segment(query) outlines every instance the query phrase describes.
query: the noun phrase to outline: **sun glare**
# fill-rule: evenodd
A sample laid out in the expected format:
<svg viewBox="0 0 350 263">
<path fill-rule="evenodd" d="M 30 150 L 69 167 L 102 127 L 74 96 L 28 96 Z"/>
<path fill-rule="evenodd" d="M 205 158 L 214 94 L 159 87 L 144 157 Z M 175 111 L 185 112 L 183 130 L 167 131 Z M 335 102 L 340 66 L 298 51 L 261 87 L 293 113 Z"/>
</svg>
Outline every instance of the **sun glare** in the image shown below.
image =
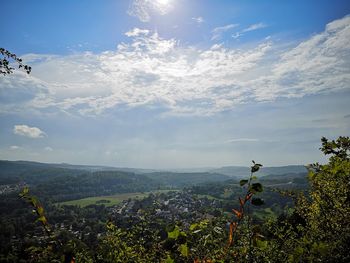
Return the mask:
<svg viewBox="0 0 350 263">
<path fill-rule="evenodd" d="M 163 15 L 168 13 L 173 7 L 173 1 L 171 0 L 155 0 L 153 3 L 154 8 Z"/>
<path fill-rule="evenodd" d="M 171 0 L 156 0 L 159 5 L 165 6 L 169 5 Z"/>
</svg>

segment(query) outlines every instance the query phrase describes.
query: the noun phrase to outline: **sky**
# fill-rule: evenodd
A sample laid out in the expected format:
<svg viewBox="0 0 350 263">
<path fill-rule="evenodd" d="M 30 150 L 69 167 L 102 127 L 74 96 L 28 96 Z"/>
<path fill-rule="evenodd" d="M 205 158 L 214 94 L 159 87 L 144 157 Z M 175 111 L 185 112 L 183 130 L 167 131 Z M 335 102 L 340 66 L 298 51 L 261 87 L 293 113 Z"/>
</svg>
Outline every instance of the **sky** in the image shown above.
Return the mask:
<svg viewBox="0 0 350 263">
<path fill-rule="evenodd" d="M 119 1 L 75 0 L 46 1 L 42 0 L 4 0 L 1 4 L 3 10 L 0 31 L 0 46 L 20 56 L 32 69 L 31 75 L 17 69 L 12 75 L 0 76 L 0 159 L 48 162 L 162 169 L 250 165 L 252 158 L 266 166 L 276 166 L 292 164 L 306 164 L 326 161 L 319 149 L 321 136 L 333 139 L 350 134 L 350 1 L 305 1 L 229 0 L 225 1 L 193 0 L 123 0 Z"/>
</svg>

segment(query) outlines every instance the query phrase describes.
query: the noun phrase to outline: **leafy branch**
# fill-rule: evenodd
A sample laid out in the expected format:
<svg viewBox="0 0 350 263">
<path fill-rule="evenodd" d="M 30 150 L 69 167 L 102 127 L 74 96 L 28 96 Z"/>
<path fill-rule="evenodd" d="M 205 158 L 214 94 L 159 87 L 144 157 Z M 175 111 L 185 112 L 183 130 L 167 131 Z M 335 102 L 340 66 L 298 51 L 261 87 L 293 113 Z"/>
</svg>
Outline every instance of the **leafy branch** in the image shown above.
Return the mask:
<svg viewBox="0 0 350 263">
<path fill-rule="evenodd" d="M 33 207 L 33 211 L 37 216 L 37 217 L 36 221 L 41 223 L 50 241 L 51 240 L 53 244 L 54 243 L 58 245 L 58 247 L 63 248 L 64 244 L 57 238 L 57 233 L 54 233 L 46 217 L 44 208 L 37 198 L 29 193 L 29 189 L 28 187 L 24 187 L 22 191 L 21 191 L 19 195 L 21 199 L 25 200 L 27 202 Z M 72 255 L 64 253 L 65 262 L 75 263 L 75 257 Z"/>
<path fill-rule="evenodd" d="M 13 70 L 16 68 L 11 67 L 10 62 L 11 60 L 15 61 L 18 65 L 19 70 L 20 69 L 23 68 L 26 73 L 29 74 L 30 74 L 31 70 L 31 67 L 27 65 L 23 64 L 22 59 L 17 57 L 17 55 L 12 53 L 7 50 L 3 48 L 0 48 L 0 55 L 2 56 L 0 59 L 0 74 L 4 75 L 8 75 L 13 73 Z"/>
<path fill-rule="evenodd" d="M 244 187 L 243 186 L 247 184 L 247 190 L 245 195 L 243 198 L 239 197 L 239 210 L 233 209 L 232 210 L 237 220 L 235 221 L 231 221 L 230 224 L 228 246 L 232 245 L 239 225 L 244 218 L 246 213 L 245 212 L 247 209 L 248 225 L 249 227 L 250 223 L 249 202 L 249 200 L 252 205 L 259 206 L 265 203 L 261 198 L 257 198 L 253 197 L 255 194 L 263 191 L 263 187 L 261 183 L 253 183 L 251 182 L 257 178 L 253 174 L 258 171 L 262 165 L 257 163 L 253 160 L 253 164 L 251 167 L 251 173 L 249 179 L 245 179 L 240 181 L 240 186 Z"/>
<path fill-rule="evenodd" d="M 29 189 L 28 187 L 24 187 L 21 193 L 19 194 L 20 198 L 28 202 L 34 208 L 33 211 L 38 217 L 35 221 L 39 221 L 42 225 L 43 226 L 46 233 L 49 237 L 52 237 L 52 231 L 47 219 L 45 215 L 45 212 L 43 207 L 40 203 L 36 197 L 29 194 Z"/>
</svg>

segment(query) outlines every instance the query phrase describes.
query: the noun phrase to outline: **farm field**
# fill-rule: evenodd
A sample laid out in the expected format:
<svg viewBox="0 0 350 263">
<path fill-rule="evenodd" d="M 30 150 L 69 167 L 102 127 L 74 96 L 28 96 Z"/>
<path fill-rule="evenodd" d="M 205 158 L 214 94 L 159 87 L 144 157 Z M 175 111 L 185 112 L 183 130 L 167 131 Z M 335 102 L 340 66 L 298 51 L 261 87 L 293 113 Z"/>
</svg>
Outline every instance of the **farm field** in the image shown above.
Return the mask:
<svg viewBox="0 0 350 263">
<path fill-rule="evenodd" d="M 85 207 L 89 205 L 103 204 L 106 206 L 111 206 L 116 205 L 123 201 L 123 200 L 132 199 L 141 199 L 146 197 L 151 193 L 157 193 L 168 192 L 172 190 L 157 190 L 159 191 L 146 192 L 124 193 L 107 196 L 89 197 L 81 199 L 74 200 L 57 203 L 57 204 L 62 205 L 74 205 L 76 206 Z"/>
</svg>

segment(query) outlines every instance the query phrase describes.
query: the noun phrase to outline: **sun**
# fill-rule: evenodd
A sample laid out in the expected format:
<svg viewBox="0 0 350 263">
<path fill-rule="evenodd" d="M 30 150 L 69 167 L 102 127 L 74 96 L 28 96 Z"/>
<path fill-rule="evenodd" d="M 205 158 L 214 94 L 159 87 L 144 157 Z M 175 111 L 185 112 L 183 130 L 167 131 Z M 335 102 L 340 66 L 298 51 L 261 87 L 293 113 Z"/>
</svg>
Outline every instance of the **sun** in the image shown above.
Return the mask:
<svg viewBox="0 0 350 263">
<path fill-rule="evenodd" d="M 164 15 L 171 11 L 173 7 L 173 0 L 155 0 L 153 1 L 152 1 L 154 9 L 158 11 L 160 14 Z"/>
<path fill-rule="evenodd" d="M 170 4 L 171 0 L 156 0 L 157 3 L 162 6 L 168 6 Z"/>
</svg>

